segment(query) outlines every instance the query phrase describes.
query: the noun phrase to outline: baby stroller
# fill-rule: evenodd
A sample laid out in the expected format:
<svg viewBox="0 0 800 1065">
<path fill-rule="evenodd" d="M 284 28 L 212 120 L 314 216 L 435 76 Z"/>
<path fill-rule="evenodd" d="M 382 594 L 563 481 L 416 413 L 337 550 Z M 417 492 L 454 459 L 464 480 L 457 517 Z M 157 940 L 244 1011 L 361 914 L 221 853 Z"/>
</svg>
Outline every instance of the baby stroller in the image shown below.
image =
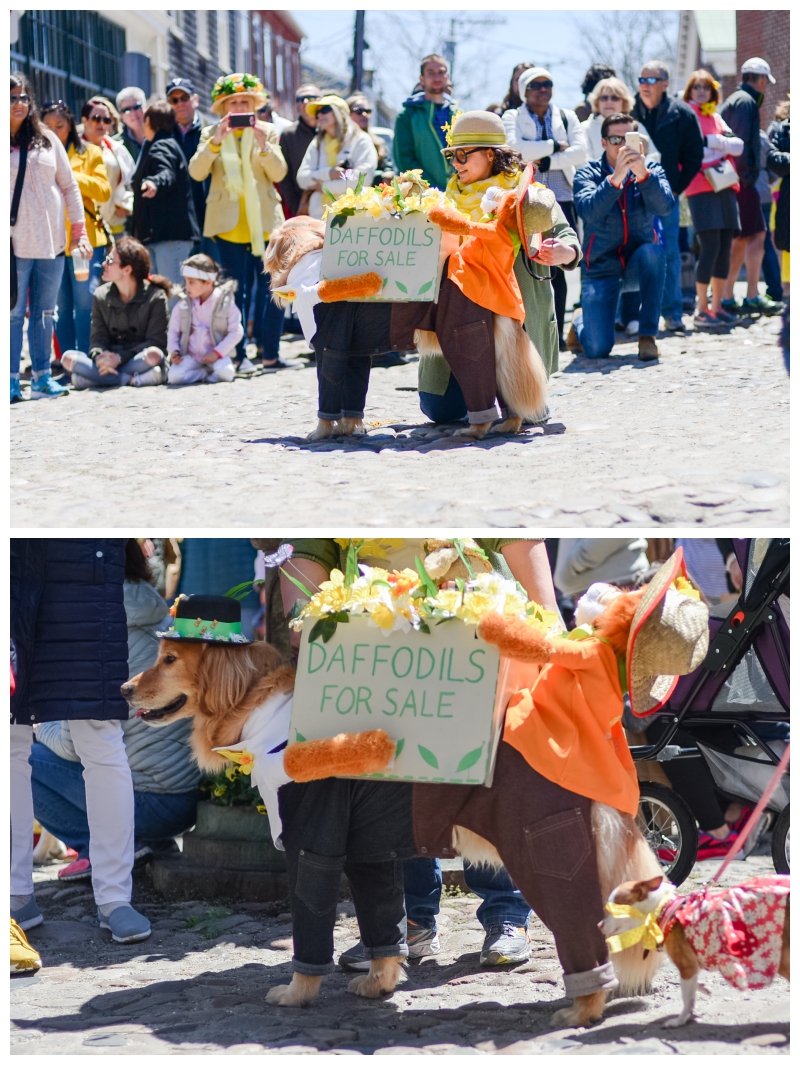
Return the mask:
<svg viewBox="0 0 800 1065">
<path fill-rule="evenodd" d="M 681 679 L 666 706 L 645 721 L 651 744 L 630 747 L 634 760 L 656 760 L 668 765 L 675 760 L 699 759 L 697 774 L 710 772 L 714 789 L 727 801 L 754 806 L 763 794 L 787 745 L 777 735 L 788 735 L 789 706 L 789 539 L 734 540 L 734 547 L 744 579 L 742 593 L 728 614 L 710 617 L 710 649 L 701 667 Z M 697 857 L 698 839 L 697 822 L 687 803 L 673 787 L 642 781 L 638 823 L 661 862 L 665 875 L 678 886 L 689 874 Z M 772 857 L 776 872 L 789 873 L 789 775 L 787 771 L 767 807 L 773 814 Z"/>
</svg>

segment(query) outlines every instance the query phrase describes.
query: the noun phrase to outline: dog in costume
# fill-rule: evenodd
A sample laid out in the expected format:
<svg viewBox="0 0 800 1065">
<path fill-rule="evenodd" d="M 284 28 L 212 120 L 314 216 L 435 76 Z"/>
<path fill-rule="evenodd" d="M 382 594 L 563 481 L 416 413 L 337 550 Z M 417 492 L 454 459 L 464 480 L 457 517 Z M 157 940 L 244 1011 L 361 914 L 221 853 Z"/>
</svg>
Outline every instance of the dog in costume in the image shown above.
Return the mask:
<svg viewBox="0 0 800 1065">
<path fill-rule="evenodd" d="M 524 665 L 526 684 L 510 701 L 492 787 L 348 779 L 338 775 L 374 772 L 389 765 L 395 744 L 380 730 L 287 745 L 291 707 L 291 682 L 285 667 L 267 659 L 272 649 L 246 646 L 236 627 L 219 620 L 238 605 L 221 597 L 188 597 L 176 603 L 175 629 L 164 634 L 156 665 L 123 685 L 123 694 L 146 722 L 163 726 L 183 716 L 193 720 L 192 746 L 201 767 L 217 770 L 226 757 L 247 765 L 267 807 L 275 843 L 286 851 L 295 942 L 292 982 L 269 991 L 268 1003 L 301 1006 L 316 997 L 323 976 L 333 970 L 333 932 L 341 871 L 350 879 L 370 972 L 351 981 L 352 992 L 372 998 L 395 989 L 408 948 L 400 861 L 416 854 L 450 857 L 459 852 L 472 861 L 504 864 L 529 903 L 553 932 L 572 1006 L 555 1014 L 554 1024 L 585 1024 L 601 1015 L 608 991 L 622 983 L 627 990 L 640 990 L 652 974 L 654 962 L 635 949 L 623 952 L 612 966 L 599 924 L 608 890 L 623 879 L 641 879 L 657 875 L 659 864 L 634 822 L 638 801 L 635 773 L 620 728 L 623 682 L 664 692 L 706 652 L 708 614 L 702 603 L 672 588 L 680 566 L 680 551 L 644 592 L 616 594 L 581 639 L 549 638 L 517 618 L 487 615 L 479 625 L 479 635 Z M 446 583 L 451 571 L 441 554 L 431 565 Z M 433 542 L 433 556 L 449 545 Z M 571 733 L 564 719 L 574 710 Z"/>
</svg>

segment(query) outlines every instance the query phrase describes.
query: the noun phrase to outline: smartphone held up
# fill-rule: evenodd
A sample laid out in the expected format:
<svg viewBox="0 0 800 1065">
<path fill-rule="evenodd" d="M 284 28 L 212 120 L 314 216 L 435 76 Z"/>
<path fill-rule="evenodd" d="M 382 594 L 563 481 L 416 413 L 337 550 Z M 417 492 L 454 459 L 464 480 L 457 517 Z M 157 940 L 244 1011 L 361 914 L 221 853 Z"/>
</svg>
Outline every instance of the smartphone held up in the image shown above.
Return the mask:
<svg viewBox="0 0 800 1065">
<path fill-rule="evenodd" d="M 255 113 L 233 113 L 228 115 L 229 123 L 229 128 L 234 129 L 255 127 L 256 123 Z"/>
</svg>

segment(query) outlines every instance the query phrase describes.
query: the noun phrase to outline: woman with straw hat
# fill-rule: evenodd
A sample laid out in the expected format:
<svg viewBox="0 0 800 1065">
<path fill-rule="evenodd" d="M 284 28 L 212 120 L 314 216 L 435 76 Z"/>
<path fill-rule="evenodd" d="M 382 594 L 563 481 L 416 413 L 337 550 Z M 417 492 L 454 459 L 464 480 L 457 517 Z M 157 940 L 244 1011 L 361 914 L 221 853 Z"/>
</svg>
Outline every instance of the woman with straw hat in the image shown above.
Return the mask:
<svg viewBox="0 0 800 1065">
<path fill-rule="evenodd" d="M 327 191 L 335 197 L 344 193 L 348 186 L 355 187 L 361 174 L 365 175 L 365 186 L 372 183 L 378 164 L 378 155 L 370 135 L 358 127 L 350 116 L 350 109 L 345 100 L 335 94 L 329 94 L 307 104 L 307 113 L 317 121 L 317 135 L 310 143 L 297 174 L 299 188 L 312 190 L 308 211 L 311 217 L 322 218 L 323 206 L 333 201 L 326 196 Z"/>
<path fill-rule="evenodd" d="M 212 111 L 221 117 L 220 123 L 203 129 L 197 150 L 189 164 L 190 175 L 196 182 L 212 176 L 207 200 L 203 235 L 214 239 L 223 269 L 238 282 L 236 301 L 245 318 L 250 299 L 251 256 L 261 260 L 270 234 L 284 220 L 280 197 L 275 186 L 287 174 L 287 166 L 278 143 L 278 133 L 273 125 L 255 119 L 254 112 L 266 102 L 265 89 L 257 77 L 246 73 L 235 73 L 219 78 L 212 90 Z M 281 368 L 278 352 L 284 312 L 269 299 L 269 278 L 258 269 L 256 273 L 258 286 L 264 298 L 264 321 L 256 324 L 256 344 L 263 349 L 264 368 Z M 237 352 L 240 370 L 251 371 L 255 368 L 245 359 L 245 342 L 243 338 Z M 252 115 L 252 125 L 231 126 L 232 115 Z"/>
</svg>

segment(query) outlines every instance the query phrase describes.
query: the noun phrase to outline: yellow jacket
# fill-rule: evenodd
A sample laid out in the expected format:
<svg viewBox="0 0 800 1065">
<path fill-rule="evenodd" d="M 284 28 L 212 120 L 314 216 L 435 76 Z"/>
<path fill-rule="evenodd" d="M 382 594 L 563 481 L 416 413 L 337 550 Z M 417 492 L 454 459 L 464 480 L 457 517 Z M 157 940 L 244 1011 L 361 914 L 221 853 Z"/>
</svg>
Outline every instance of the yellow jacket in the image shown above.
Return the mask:
<svg viewBox="0 0 800 1065">
<path fill-rule="evenodd" d="M 104 231 L 96 222 L 99 212 L 97 204 L 106 202 L 110 200 L 112 192 L 101 149 L 94 144 L 84 143 L 85 150 L 82 154 L 77 153 L 73 145 L 69 147 L 68 158 L 79 187 L 83 202 L 87 235 L 93 248 L 107 245 L 108 241 Z M 71 236 L 71 227 L 68 217 L 66 221 L 67 235 L 67 248 L 69 248 Z"/>
<path fill-rule="evenodd" d="M 213 151 L 209 144 L 217 126 L 203 128 L 197 150 L 189 163 L 189 174 L 195 181 L 202 181 L 211 173 L 211 183 L 207 199 L 203 235 L 209 237 L 229 232 L 236 227 L 239 216 L 240 201 L 230 196 L 224 185 L 224 171 L 219 151 Z M 258 127 L 266 132 L 271 148 L 266 154 L 261 155 L 256 142 L 252 155 L 252 169 L 256 179 L 261 209 L 263 232 L 269 234 L 284 220 L 280 197 L 274 183 L 281 181 L 287 174 L 287 165 L 279 145 L 277 129 L 270 123 L 257 122 Z"/>
</svg>

